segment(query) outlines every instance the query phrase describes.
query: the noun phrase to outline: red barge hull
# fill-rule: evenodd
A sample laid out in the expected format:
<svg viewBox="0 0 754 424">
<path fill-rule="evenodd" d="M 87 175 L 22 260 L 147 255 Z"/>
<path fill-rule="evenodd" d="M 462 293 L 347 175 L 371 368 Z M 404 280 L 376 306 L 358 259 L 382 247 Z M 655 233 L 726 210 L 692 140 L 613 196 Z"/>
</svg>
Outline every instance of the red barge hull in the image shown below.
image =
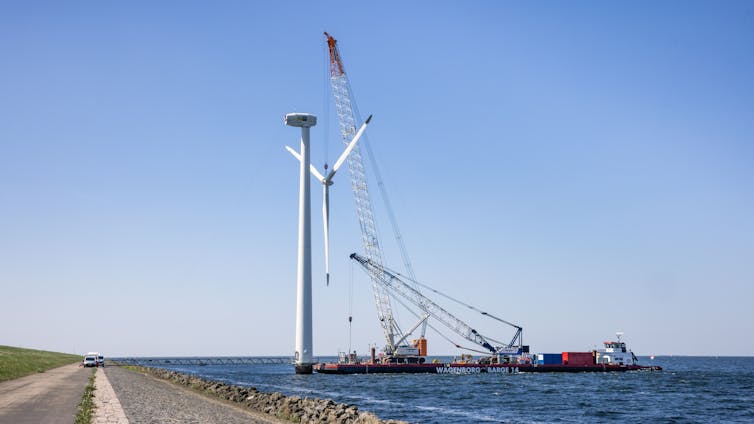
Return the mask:
<svg viewBox="0 0 754 424">
<path fill-rule="evenodd" d="M 430 364 L 380 364 L 376 363 L 356 364 L 320 363 L 314 366 L 314 370 L 319 373 L 330 374 L 362 374 L 407 373 L 454 374 L 475 374 L 486 373 L 505 374 L 537 372 L 614 372 L 637 371 L 643 370 L 648 371 L 661 371 L 662 367 L 656 366 L 624 365 L 605 364 L 585 365 L 543 365 L 521 364 L 468 364 L 452 363 Z"/>
</svg>

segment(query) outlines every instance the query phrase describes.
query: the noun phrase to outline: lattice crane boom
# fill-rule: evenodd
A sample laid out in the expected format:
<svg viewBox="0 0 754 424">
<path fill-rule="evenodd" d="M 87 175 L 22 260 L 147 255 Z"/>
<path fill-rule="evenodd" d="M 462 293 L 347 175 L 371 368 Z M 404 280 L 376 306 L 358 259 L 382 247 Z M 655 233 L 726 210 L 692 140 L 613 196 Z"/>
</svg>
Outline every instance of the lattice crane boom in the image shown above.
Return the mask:
<svg viewBox="0 0 754 424">
<path fill-rule="evenodd" d="M 387 344 L 385 353 L 392 353 L 395 349 L 395 337 L 403 338 L 401 333 L 395 322 L 389 295 L 385 287 L 379 282 L 385 278 L 382 272 L 383 257 L 378 235 L 372 204 L 367 185 L 360 145 L 357 145 L 347 158 L 351 177 L 351 184 L 360 225 L 365 254 L 369 261 L 380 265 L 370 269 L 369 274 L 377 310 L 378 319 L 384 331 Z M 330 79 L 336 106 L 341 137 L 344 143 L 348 144 L 356 132 L 356 121 L 351 99 L 351 90 L 337 46 L 337 41 L 326 32 L 330 61 Z"/>
<path fill-rule="evenodd" d="M 494 318 L 517 329 L 516 335 L 508 346 L 495 347 L 489 342 L 490 338 L 482 335 L 476 330 L 422 294 L 393 273 L 385 269 L 382 265 L 374 263 L 369 259 L 354 253 L 349 256 L 369 272 L 380 276 L 378 282 L 391 292 L 404 298 L 460 336 L 485 348 L 493 354 L 498 354 L 504 348 L 512 348 L 514 342 L 519 339 L 521 331 L 520 327 L 497 318 Z"/>
</svg>

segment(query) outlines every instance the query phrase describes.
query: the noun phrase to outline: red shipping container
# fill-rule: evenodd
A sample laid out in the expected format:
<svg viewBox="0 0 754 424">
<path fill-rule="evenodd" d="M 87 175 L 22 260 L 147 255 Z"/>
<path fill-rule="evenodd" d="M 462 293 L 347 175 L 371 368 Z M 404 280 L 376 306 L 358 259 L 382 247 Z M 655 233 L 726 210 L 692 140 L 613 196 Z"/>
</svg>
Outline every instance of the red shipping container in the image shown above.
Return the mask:
<svg viewBox="0 0 754 424">
<path fill-rule="evenodd" d="M 595 363 L 593 353 L 591 352 L 562 352 L 562 357 L 563 365 L 578 366 L 583 366 L 592 365 Z"/>
</svg>

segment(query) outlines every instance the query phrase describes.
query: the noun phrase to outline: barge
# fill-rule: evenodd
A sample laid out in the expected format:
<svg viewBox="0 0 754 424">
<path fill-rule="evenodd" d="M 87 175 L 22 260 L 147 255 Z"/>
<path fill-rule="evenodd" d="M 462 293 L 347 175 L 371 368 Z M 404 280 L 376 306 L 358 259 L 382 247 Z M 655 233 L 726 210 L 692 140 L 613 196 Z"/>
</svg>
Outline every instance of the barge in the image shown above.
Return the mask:
<svg viewBox="0 0 754 424">
<path fill-rule="evenodd" d="M 587 352 L 564 352 L 557 354 L 529 354 L 526 348 L 513 353 L 495 356 L 485 356 L 475 359 L 470 355 L 462 355 L 460 360 L 444 363 L 437 360 L 427 363 L 425 356 L 387 356 L 376 359 L 373 348 L 371 358 L 365 361 L 360 360 L 355 354 L 341 354 L 339 362 L 315 364 L 314 371 L 325 374 L 368 374 L 409 373 L 450 374 L 480 374 L 485 373 L 508 374 L 521 373 L 608 372 L 645 371 L 662 371 L 660 366 L 638 364 L 638 358 L 626 347 L 626 343 L 620 340 L 622 334 L 618 333 L 618 341 L 605 341 L 603 348 Z M 422 337 L 417 344 L 426 349 L 426 341 Z"/>
<path fill-rule="evenodd" d="M 396 364 L 370 363 L 352 364 L 330 363 L 315 364 L 314 371 L 325 374 L 373 374 L 404 373 L 453 374 L 475 374 L 488 373 L 507 374 L 511 373 L 582 372 L 603 372 L 648 371 L 662 371 L 661 367 L 655 366 L 604 364 L 582 365 L 551 365 L 527 364 L 467 364 L 451 362 L 452 363 Z"/>
</svg>

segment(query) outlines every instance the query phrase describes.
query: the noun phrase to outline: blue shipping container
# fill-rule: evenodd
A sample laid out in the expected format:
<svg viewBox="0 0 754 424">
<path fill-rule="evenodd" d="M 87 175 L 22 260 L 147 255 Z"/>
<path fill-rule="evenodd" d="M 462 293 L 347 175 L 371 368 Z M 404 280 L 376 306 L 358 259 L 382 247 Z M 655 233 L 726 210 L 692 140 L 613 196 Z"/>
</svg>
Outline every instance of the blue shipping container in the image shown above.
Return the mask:
<svg viewBox="0 0 754 424">
<path fill-rule="evenodd" d="M 555 354 L 549 353 L 543 354 L 537 354 L 537 363 L 541 365 L 558 365 L 562 364 L 562 353 Z"/>
</svg>

